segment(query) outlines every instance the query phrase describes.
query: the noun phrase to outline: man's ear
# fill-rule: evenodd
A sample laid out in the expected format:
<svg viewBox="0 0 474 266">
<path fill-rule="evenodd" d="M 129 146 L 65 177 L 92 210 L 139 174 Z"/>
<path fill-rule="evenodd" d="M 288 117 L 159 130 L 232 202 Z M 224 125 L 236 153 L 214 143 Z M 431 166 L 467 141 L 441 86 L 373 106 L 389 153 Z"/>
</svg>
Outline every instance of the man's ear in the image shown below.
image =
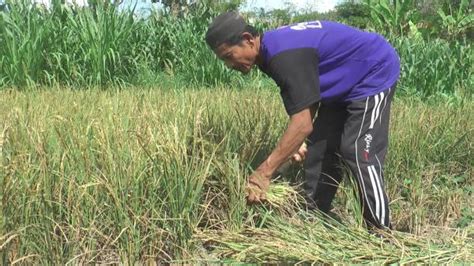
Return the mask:
<svg viewBox="0 0 474 266">
<path fill-rule="evenodd" d="M 253 46 L 255 43 L 255 38 L 251 33 L 247 32 L 243 32 L 242 35 L 242 40 L 246 42 L 250 45 Z"/>
</svg>

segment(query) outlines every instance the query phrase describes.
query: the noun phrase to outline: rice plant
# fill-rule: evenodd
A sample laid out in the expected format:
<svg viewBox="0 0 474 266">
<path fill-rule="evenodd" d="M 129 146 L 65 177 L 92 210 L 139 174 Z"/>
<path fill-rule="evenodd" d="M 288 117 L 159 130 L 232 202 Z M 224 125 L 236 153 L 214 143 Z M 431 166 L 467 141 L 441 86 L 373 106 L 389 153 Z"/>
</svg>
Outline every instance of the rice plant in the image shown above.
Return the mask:
<svg viewBox="0 0 474 266">
<path fill-rule="evenodd" d="M 385 242 L 368 234 L 357 219 L 357 205 L 348 183 L 339 190 L 334 205 L 344 224 L 304 211 L 301 199 L 293 184 L 302 180 L 288 172 L 273 183 L 268 196 L 269 201 L 261 206 L 247 206 L 245 199 L 246 178 L 275 145 L 286 124 L 287 119 L 278 94 L 273 90 L 242 90 L 190 88 L 183 92 L 142 89 L 106 91 L 94 90 L 81 91 L 60 88 L 33 90 L 26 92 L 11 89 L 0 92 L 0 150 L 2 166 L 0 170 L 0 256 L 3 264 L 20 262 L 29 264 L 187 262 L 235 261 L 256 262 L 385 262 L 472 262 L 472 216 L 469 212 L 472 197 L 473 155 L 472 101 L 446 102 L 442 99 L 433 99 L 429 102 L 397 97 L 393 106 L 390 151 L 387 159 L 386 180 L 394 227 L 407 233 L 395 232 Z"/>
</svg>

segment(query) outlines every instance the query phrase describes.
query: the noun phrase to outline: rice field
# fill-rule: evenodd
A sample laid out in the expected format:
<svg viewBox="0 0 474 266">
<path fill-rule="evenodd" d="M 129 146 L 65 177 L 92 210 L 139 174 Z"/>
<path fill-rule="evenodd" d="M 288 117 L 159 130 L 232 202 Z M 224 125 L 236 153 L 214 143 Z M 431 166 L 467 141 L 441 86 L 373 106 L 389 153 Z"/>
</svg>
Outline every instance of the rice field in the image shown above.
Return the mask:
<svg viewBox="0 0 474 266">
<path fill-rule="evenodd" d="M 364 227 L 350 175 L 344 179 L 334 202 L 334 218 L 307 209 L 299 192 L 303 176 L 299 164 L 275 175 L 265 205 L 247 205 L 245 195 L 247 177 L 273 149 L 288 122 L 278 91 L 271 80 L 256 71 L 246 77 L 232 72 L 216 59 L 203 40 L 209 21 L 218 14 L 220 1 L 203 2 L 183 13 L 154 12 L 146 19 L 99 2 L 89 8 L 70 7 L 54 0 L 51 9 L 34 6 L 30 0 L 6 1 L 8 8 L 0 11 L 0 264 L 60 264 L 247 263 L 370 263 L 375 264 L 442 263 L 469 264 L 474 262 L 474 203 L 473 199 L 474 153 L 473 48 L 468 35 L 444 35 L 445 27 L 460 20 L 468 33 L 472 16 L 460 8 L 428 32 L 421 20 L 416 23 L 418 10 L 406 10 L 393 6 L 385 16 L 400 33 L 396 33 L 384 23 L 369 29 L 385 33 L 401 57 L 401 75 L 392 111 L 389 154 L 387 158 L 385 181 L 389 198 L 394 231 L 369 234 Z M 256 28 L 262 30 L 279 27 L 278 19 L 254 19 Z M 409 29 L 402 28 L 403 17 L 411 23 Z"/>
<path fill-rule="evenodd" d="M 274 179 L 268 203 L 260 206 L 247 206 L 245 199 L 246 178 L 272 149 L 286 126 L 287 120 L 277 90 L 255 86 L 247 89 L 188 87 L 184 90 L 168 90 L 157 88 L 100 89 L 78 90 L 63 88 L 46 88 L 25 90 L 7 89 L 0 91 L 0 219 L 0 258 L 2 264 L 154 263 L 159 262 L 190 263 L 283 263 L 468 263 L 474 261 L 473 193 L 474 155 L 474 102 L 469 99 L 435 97 L 426 99 L 397 97 L 393 104 L 389 154 L 386 165 L 386 182 L 395 231 L 380 238 L 370 234 L 363 228 L 350 178 L 346 178 L 333 203 L 341 222 L 314 212 L 305 211 L 297 190 L 302 178 L 299 166 L 295 165 Z"/>
</svg>

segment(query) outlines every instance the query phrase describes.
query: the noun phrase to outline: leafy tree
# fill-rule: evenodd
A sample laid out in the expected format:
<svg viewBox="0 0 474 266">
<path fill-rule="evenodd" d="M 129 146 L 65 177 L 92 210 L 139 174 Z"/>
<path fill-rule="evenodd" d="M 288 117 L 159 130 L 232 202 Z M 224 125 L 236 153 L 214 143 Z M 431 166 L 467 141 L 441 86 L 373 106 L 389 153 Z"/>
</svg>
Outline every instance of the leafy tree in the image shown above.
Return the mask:
<svg viewBox="0 0 474 266">
<path fill-rule="evenodd" d="M 338 16 L 337 12 L 335 11 L 330 11 L 322 13 L 314 11 L 312 12 L 311 12 L 300 14 L 295 15 L 294 19 L 294 22 L 300 22 L 318 20 L 320 20 L 341 21 Z"/>
<path fill-rule="evenodd" d="M 204 5 L 212 9 L 213 10 L 220 12 L 232 10 L 237 10 L 241 5 L 245 4 L 246 0 L 201 0 L 200 2 Z"/>
<path fill-rule="evenodd" d="M 347 24 L 358 28 L 365 29 L 370 21 L 370 10 L 368 6 L 358 2 L 352 1 L 345 2 L 336 6 L 336 13 L 339 20 Z"/>
<path fill-rule="evenodd" d="M 160 3 L 164 5 L 171 13 L 176 15 L 182 11 L 191 9 L 196 6 L 205 6 L 210 9 L 220 12 L 230 10 L 235 10 L 246 1 L 244 0 L 200 0 L 195 1 L 187 0 L 152 0 L 152 3 Z"/>
<path fill-rule="evenodd" d="M 275 23 L 277 25 L 283 25 L 290 24 L 290 23 L 292 20 L 292 14 L 290 9 L 273 9 L 273 10 L 266 12 L 266 16 L 272 18 L 273 23 Z"/>
<path fill-rule="evenodd" d="M 439 25 L 441 29 L 442 34 L 448 38 L 452 38 L 461 39 L 468 35 L 472 37 L 472 33 L 474 28 L 474 15 L 470 6 L 469 0 L 461 0 L 459 4 L 455 3 L 447 5 L 447 8 L 439 9 L 437 12 L 439 16 Z M 444 11 L 447 9 L 447 12 Z"/>
<path fill-rule="evenodd" d="M 5 11 L 7 10 L 7 6 L 6 3 L 2 2 L 0 2 L 0 12 Z"/>
<path fill-rule="evenodd" d="M 365 0 L 364 4 L 370 9 L 370 13 L 371 23 L 377 31 L 396 36 L 403 36 L 408 32 L 410 23 L 417 23 L 417 21 L 413 21 L 417 16 L 416 1 L 408 0 Z"/>
<path fill-rule="evenodd" d="M 112 4 L 115 6 L 117 6 L 121 4 L 124 0 L 88 0 L 88 2 L 89 6 L 95 10 L 97 7 L 97 6 L 101 5 L 105 8 L 107 8 Z M 63 1 L 65 0 L 61 0 L 59 1 Z"/>
</svg>

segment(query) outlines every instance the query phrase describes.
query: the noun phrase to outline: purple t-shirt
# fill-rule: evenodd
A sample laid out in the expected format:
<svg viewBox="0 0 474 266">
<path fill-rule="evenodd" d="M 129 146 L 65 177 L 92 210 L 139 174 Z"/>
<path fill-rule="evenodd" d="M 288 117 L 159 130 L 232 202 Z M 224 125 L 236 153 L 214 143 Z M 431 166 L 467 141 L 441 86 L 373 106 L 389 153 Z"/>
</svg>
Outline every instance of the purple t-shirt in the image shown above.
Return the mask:
<svg viewBox="0 0 474 266">
<path fill-rule="evenodd" d="M 264 58 L 259 68 L 273 78 L 280 88 L 282 97 L 287 111 L 290 115 L 298 112 L 319 101 L 326 103 L 345 103 L 372 96 L 393 86 L 398 79 L 400 72 L 400 63 L 398 55 L 392 46 L 380 34 L 365 32 L 339 23 L 327 21 L 312 21 L 282 27 L 264 33 L 261 43 L 260 55 Z"/>
</svg>

